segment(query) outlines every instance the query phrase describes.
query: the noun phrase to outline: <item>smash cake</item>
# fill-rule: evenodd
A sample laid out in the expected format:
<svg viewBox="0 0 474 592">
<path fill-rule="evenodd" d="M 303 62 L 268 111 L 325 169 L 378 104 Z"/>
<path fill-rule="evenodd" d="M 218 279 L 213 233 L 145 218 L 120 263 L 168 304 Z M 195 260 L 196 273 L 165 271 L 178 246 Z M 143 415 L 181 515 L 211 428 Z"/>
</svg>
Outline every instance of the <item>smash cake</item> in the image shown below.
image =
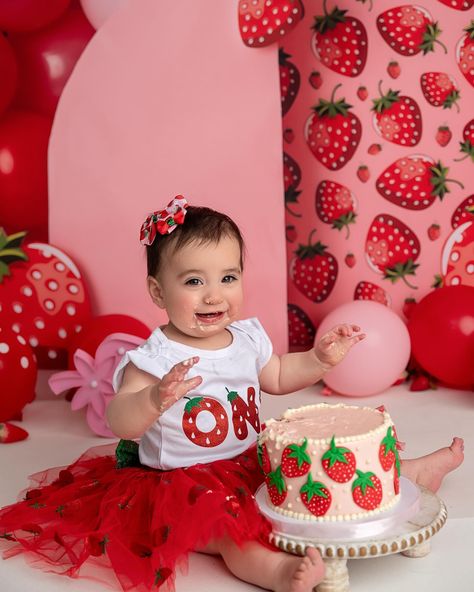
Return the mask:
<svg viewBox="0 0 474 592">
<path fill-rule="evenodd" d="M 280 419 L 269 419 L 259 436 L 258 447 L 259 460 L 265 475 L 267 503 L 272 510 L 296 520 L 323 521 L 346 521 L 359 520 L 376 515 L 394 507 L 400 500 L 399 482 L 400 466 L 395 428 L 389 414 L 385 410 L 341 404 L 331 405 L 323 403 L 287 410 Z"/>
</svg>

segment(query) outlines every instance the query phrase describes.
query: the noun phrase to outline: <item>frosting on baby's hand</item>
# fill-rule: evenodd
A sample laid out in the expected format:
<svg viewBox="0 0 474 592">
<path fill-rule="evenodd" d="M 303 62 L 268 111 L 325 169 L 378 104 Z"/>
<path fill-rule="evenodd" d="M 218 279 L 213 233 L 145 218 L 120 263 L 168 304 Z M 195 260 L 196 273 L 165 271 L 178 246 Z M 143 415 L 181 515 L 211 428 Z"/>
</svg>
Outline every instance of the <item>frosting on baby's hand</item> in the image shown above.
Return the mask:
<svg viewBox="0 0 474 592">
<path fill-rule="evenodd" d="M 325 371 L 329 370 L 343 360 L 353 345 L 364 339 L 366 335 L 360 332 L 360 327 L 356 325 L 346 324 L 341 324 L 336 326 L 322 336 L 316 344 L 313 351 L 315 356 Z"/>
</svg>

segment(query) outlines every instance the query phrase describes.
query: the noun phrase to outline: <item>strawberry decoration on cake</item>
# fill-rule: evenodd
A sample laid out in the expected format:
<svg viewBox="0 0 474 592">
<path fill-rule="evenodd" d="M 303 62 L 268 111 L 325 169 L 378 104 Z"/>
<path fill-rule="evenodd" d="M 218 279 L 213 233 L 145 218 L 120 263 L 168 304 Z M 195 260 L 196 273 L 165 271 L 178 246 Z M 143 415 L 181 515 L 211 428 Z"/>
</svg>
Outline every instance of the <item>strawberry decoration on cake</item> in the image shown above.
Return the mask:
<svg viewBox="0 0 474 592">
<path fill-rule="evenodd" d="M 474 86 L 474 69 L 473 65 L 474 55 L 474 20 L 471 20 L 470 24 L 464 29 L 465 33 L 459 41 L 456 47 L 456 61 L 460 70 L 471 86 Z"/>
<path fill-rule="evenodd" d="M 350 449 L 340 446 L 336 446 L 334 435 L 331 440 L 329 449 L 325 452 L 321 458 L 323 468 L 327 475 L 333 480 L 339 483 L 344 483 L 350 481 L 354 475 L 356 468 L 356 461 L 354 453 Z"/>
<path fill-rule="evenodd" d="M 380 97 L 373 100 L 373 124 L 376 131 L 381 137 L 392 143 L 404 146 L 414 146 L 418 144 L 421 138 L 422 132 L 422 120 L 420 108 L 417 103 L 411 96 L 400 95 L 400 91 L 390 89 L 384 94 L 382 90 L 380 80 L 379 85 Z"/>
<path fill-rule="evenodd" d="M 459 113 L 458 101 L 460 97 L 460 91 L 458 85 L 451 76 L 443 72 L 426 72 L 421 75 L 420 81 L 423 95 L 430 105 L 437 107 L 443 107 L 443 109 L 451 109 L 454 105 Z"/>
<path fill-rule="evenodd" d="M 344 98 L 335 101 L 335 93 L 342 84 L 338 84 L 333 90 L 330 100 L 320 99 L 319 104 L 315 106 L 305 125 L 305 139 L 311 151 L 317 160 L 330 170 L 338 170 L 345 166 L 352 158 L 360 142 L 362 131 L 360 119 L 350 111 L 352 105 L 346 103 Z"/>
<path fill-rule="evenodd" d="M 376 25 L 382 37 L 394 51 L 405 56 L 414 56 L 423 51 L 423 55 L 435 50 L 435 44 L 442 46 L 446 54 L 448 49 L 438 39 L 441 32 L 439 28 L 438 23 L 434 21 L 430 13 L 423 7 L 412 5 L 403 5 L 391 8 L 380 14 L 377 18 Z"/>
<path fill-rule="evenodd" d="M 337 261 L 333 255 L 325 250 L 327 247 L 320 242 L 312 243 L 312 237 L 315 230 L 310 233 L 308 244 L 304 245 L 300 244 L 290 265 L 290 276 L 297 289 L 310 300 L 314 302 L 322 302 L 328 298 L 334 287 L 337 278 L 338 270 L 338 265 Z"/>
<path fill-rule="evenodd" d="M 281 462 L 281 468 L 283 475 L 290 478 L 299 477 L 307 474 L 310 469 L 311 463 L 311 459 L 307 451 L 308 440 L 305 437 L 302 444 L 291 444 L 285 447 L 282 453 Z"/>
<path fill-rule="evenodd" d="M 359 470 L 356 470 L 357 477 L 352 484 L 352 496 L 355 503 L 360 507 L 366 510 L 375 510 L 380 506 L 382 499 L 382 485 L 380 479 L 372 472 L 363 472 Z"/>
<path fill-rule="evenodd" d="M 281 39 L 286 34 L 294 28 L 304 16 L 304 8 L 301 0 L 239 0 L 238 11 L 238 19 L 240 32 L 243 42 L 249 47 L 262 47 L 267 46 Z"/>
<path fill-rule="evenodd" d="M 387 433 L 381 442 L 379 449 L 379 459 L 382 469 L 386 472 L 390 471 L 394 465 L 398 465 L 398 470 L 400 465 L 400 464 L 396 438 L 392 432 L 392 428 L 391 426 L 387 429 Z"/>
<path fill-rule="evenodd" d="M 387 306 L 391 306 L 391 301 L 390 297 L 384 289 L 376 284 L 369 281 L 360 281 L 356 286 L 354 293 L 354 300 L 369 300 L 377 302 Z"/>
<path fill-rule="evenodd" d="M 271 465 L 270 460 L 266 446 L 266 445 L 259 442 L 257 445 L 257 458 L 260 466 L 262 470 L 265 475 L 269 474 L 271 471 Z"/>
<path fill-rule="evenodd" d="M 319 517 L 325 515 L 331 506 L 332 498 L 330 491 L 323 483 L 313 480 L 311 473 L 309 473 L 306 483 L 300 488 L 301 499 L 306 508 L 315 516 Z"/>
<path fill-rule="evenodd" d="M 314 342 L 316 331 L 315 327 L 308 315 L 298 306 L 294 304 L 288 304 L 288 312 L 289 346 L 299 346 L 310 347 Z"/>
<path fill-rule="evenodd" d="M 454 183 L 463 188 L 465 187 L 459 181 L 447 178 L 449 168 L 425 155 L 413 155 L 403 157 L 391 164 L 381 173 L 376 182 L 376 188 L 379 194 L 390 202 L 409 210 L 423 210 L 432 205 L 438 197 L 441 201 L 449 191 L 448 183 Z"/>
<path fill-rule="evenodd" d="M 265 481 L 266 485 L 268 494 L 273 505 L 278 506 L 282 505 L 285 500 L 287 496 L 287 487 L 282 475 L 281 466 L 278 466 L 276 470 L 267 474 Z"/>
<path fill-rule="evenodd" d="M 418 265 L 416 261 L 420 253 L 420 241 L 414 232 L 400 220 L 388 214 L 378 214 L 370 225 L 366 240 L 365 251 L 369 265 L 375 272 L 383 274 L 384 279 L 388 279 L 393 283 L 401 279 L 411 288 L 415 288 L 407 281 L 407 276 L 414 275 Z"/>
<path fill-rule="evenodd" d="M 348 14 L 348 10 L 341 10 L 336 6 L 329 14 L 326 7 L 327 1 L 323 1 L 324 15 L 316 16 L 313 28 L 314 32 L 311 41 L 311 47 L 316 57 L 327 67 L 333 71 L 346 76 L 353 77 L 360 75 L 364 69 L 366 63 L 368 51 L 368 41 L 366 29 L 360 20 Z"/>
<path fill-rule="evenodd" d="M 283 49 L 280 47 L 279 52 L 280 91 L 281 95 L 282 115 L 285 115 L 291 107 L 297 95 L 300 85 L 300 75 L 298 70 L 294 64 L 289 61 L 290 55 L 285 53 Z"/>
<path fill-rule="evenodd" d="M 349 238 L 350 231 L 349 229 L 350 225 L 355 223 L 357 216 L 357 201 L 352 191 L 345 186 L 335 181 L 329 180 L 323 180 L 319 184 L 316 190 L 316 196 L 315 200 L 316 212 L 321 221 L 327 224 L 331 224 L 332 228 L 339 230 L 346 229 L 346 238 Z"/>
<path fill-rule="evenodd" d="M 83 323 L 91 316 L 89 300 L 81 273 L 70 257 L 56 247 L 45 243 L 31 243 L 24 245 L 25 232 L 8 236 L 0 229 L 0 322 L 25 338 L 36 353 L 39 368 L 66 366 L 68 343 L 76 333 L 81 331 Z"/>
</svg>

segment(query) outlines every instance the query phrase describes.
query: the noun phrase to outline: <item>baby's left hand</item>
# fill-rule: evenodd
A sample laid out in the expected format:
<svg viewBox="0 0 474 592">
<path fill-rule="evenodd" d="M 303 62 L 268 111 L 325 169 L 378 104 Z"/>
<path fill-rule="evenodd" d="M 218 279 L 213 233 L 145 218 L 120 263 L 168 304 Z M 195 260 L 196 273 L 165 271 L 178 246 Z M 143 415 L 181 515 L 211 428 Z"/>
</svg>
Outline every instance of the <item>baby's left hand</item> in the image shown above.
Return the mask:
<svg viewBox="0 0 474 592">
<path fill-rule="evenodd" d="M 353 345 L 364 339 L 366 335 L 360 332 L 360 327 L 356 325 L 342 324 L 336 326 L 328 332 L 322 336 L 314 348 L 314 353 L 317 358 L 327 370 L 341 362 Z"/>
</svg>

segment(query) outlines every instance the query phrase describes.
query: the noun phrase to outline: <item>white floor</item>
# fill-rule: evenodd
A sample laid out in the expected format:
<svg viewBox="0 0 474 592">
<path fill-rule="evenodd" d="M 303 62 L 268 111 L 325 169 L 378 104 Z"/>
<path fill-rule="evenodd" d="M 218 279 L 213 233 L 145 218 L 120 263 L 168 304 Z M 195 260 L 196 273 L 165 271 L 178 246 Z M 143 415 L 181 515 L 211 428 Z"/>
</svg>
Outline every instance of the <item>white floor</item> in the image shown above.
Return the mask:
<svg viewBox="0 0 474 592">
<path fill-rule="evenodd" d="M 338 397 L 322 398 L 319 385 L 284 397 L 263 397 L 262 418 L 279 415 L 287 407 L 324 401 L 376 406 L 384 404 L 393 417 L 400 439 L 406 442 L 405 457 L 419 456 L 450 443 L 453 434 L 465 437 L 465 463 L 445 480 L 439 494 L 447 506 L 449 515 L 447 523 L 433 539 L 431 553 L 423 559 L 411 559 L 398 555 L 374 559 L 355 560 L 348 562 L 352 592 L 415 592 L 424 589 L 434 592 L 474 592 L 474 393 L 444 389 L 411 394 L 403 384 L 371 398 L 353 399 Z M 11 445 L 0 445 L 0 507 L 16 500 L 17 493 L 27 485 L 27 476 L 43 468 L 68 464 L 89 446 L 106 443 L 104 439 L 92 436 L 81 412 L 71 412 L 69 403 L 52 395 L 45 386 L 46 374 L 40 377 L 39 398 L 25 409 L 23 426 L 30 432 L 29 440 Z M 0 592 L 99 592 L 107 589 L 85 580 L 73 580 L 43 573 L 27 566 L 23 556 L 0 562 Z M 257 592 L 258 588 L 235 579 L 227 570 L 219 558 L 195 554 L 191 556 L 188 575 L 178 574 L 176 592 Z"/>
</svg>

